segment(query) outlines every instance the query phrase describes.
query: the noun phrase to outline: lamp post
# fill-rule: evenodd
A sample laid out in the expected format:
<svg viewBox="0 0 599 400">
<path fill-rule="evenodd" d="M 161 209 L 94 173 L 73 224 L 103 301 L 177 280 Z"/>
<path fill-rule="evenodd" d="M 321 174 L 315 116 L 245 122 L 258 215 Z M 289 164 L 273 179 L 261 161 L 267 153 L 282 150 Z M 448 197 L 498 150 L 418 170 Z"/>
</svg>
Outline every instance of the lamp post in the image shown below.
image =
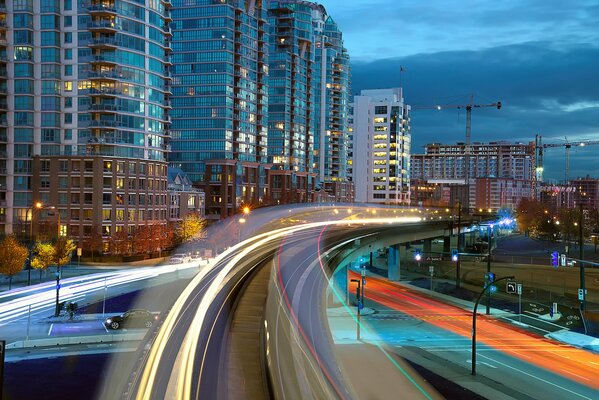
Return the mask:
<svg viewBox="0 0 599 400">
<path fill-rule="evenodd" d="M 491 271 L 491 267 L 492 237 L 492 230 L 493 226 L 491 225 L 487 225 L 488 241 L 487 267 L 487 273 L 488 275 Z M 490 315 L 490 292 L 487 292 L 486 307 L 486 315 Z"/>
<path fill-rule="evenodd" d="M 30 243 L 28 269 L 28 278 L 27 285 L 30 286 L 31 284 L 31 262 L 33 258 L 34 239 L 33 238 L 33 227 L 34 211 L 43 208 L 43 203 L 39 202 L 34 203 L 29 209 L 30 215 L 29 238 Z"/>
<path fill-rule="evenodd" d="M 471 359 L 472 365 L 471 374 L 476 376 L 476 322 L 477 308 L 479 303 L 482 296 L 485 292 L 489 293 L 488 290 L 493 284 L 498 282 L 502 280 L 510 279 L 514 279 L 514 276 L 507 276 L 509 277 L 504 277 L 497 279 L 493 282 L 488 282 L 480 293 L 476 301 L 473 309 L 472 332 L 472 361 Z"/>
<path fill-rule="evenodd" d="M 457 240 L 457 244 L 458 258 L 456 261 L 456 280 L 455 284 L 456 288 L 460 288 L 460 259 L 459 254 L 461 250 L 461 203 L 462 202 L 458 201 L 458 221 Z"/>
<path fill-rule="evenodd" d="M 585 283 L 585 278 L 584 255 L 584 249 L 583 226 L 583 205 L 581 202 L 579 205 L 579 219 L 578 223 L 579 233 L 579 243 L 580 281 L 581 296 L 580 297 L 580 306 L 581 314 L 585 309 L 586 292 Z"/>
<path fill-rule="evenodd" d="M 361 300 L 361 281 L 358 279 L 351 279 L 352 284 L 353 283 L 357 283 L 356 291 L 357 301 L 358 302 L 357 307 L 357 340 L 360 340 L 360 321 L 361 309 L 363 306 L 363 297 Z"/>
</svg>

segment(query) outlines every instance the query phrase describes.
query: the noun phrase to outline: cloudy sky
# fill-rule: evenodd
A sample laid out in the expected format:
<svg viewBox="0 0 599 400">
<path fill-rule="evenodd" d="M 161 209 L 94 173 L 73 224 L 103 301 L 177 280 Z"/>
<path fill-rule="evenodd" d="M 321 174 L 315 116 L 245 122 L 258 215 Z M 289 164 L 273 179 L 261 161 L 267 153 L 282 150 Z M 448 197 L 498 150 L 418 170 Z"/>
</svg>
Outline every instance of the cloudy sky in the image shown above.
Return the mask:
<svg viewBox="0 0 599 400">
<path fill-rule="evenodd" d="M 599 140 L 599 0 L 383 0 L 321 0 L 344 33 L 344 40 L 352 58 L 353 95 L 362 89 L 398 86 L 400 82 L 400 65 L 406 69 L 401 78 L 406 102 L 415 106 L 465 104 L 473 94 L 475 104 L 488 104 L 501 101 L 504 107 L 500 110 L 490 107 L 473 110 L 472 141 L 509 140 L 526 142 L 534 140 L 535 134 L 542 134 L 544 143 L 563 143 L 567 140 Z M 454 109 L 443 110 L 415 109 L 412 114 L 413 152 L 423 152 L 422 146 L 430 142 L 453 142 L 465 140 L 465 111 Z M 573 149 L 571 153 L 571 176 L 599 176 L 599 145 Z M 563 148 L 547 149 L 545 156 L 545 178 L 564 179 L 565 153 Z"/>
</svg>

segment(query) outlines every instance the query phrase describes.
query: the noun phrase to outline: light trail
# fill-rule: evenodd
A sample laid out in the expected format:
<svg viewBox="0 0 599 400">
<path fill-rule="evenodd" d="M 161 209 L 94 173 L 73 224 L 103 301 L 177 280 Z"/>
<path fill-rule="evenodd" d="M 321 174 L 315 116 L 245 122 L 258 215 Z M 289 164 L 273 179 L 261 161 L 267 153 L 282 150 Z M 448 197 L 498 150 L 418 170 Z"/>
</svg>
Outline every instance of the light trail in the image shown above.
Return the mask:
<svg viewBox="0 0 599 400">
<path fill-rule="evenodd" d="M 125 271 L 95 274 L 82 277 L 69 278 L 61 280 L 60 301 L 71 301 L 83 298 L 85 296 L 104 289 L 104 287 L 114 287 L 157 277 L 161 275 L 174 272 L 178 270 L 198 267 L 197 261 L 193 263 L 169 265 Z M 55 307 L 56 295 L 55 291 L 56 285 L 55 281 L 17 291 L 18 294 L 31 293 L 27 295 L 0 303 L 0 327 L 8 324 L 28 315 L 29 311 L 37 313 Z M 5 293 L 3 298 L 14 297 L 15 293 Z"/>
<path fill-rule="evenodd" d="M 478 340 L 490 347 L 501 351 L 523 361 L 595 389 L 599 389 L 599 381 L 595 380 L 599 373 L 599 355 L 562 344 L 557 343 L 496 320 L 480 315 L 477 324 L 477 332 Z M 397 310 L 445 330 L 451 331 L 461 336 L 469 338 L 471 334 L 471 312 L 466 311 L 427 297 L 415 291 L 400 287 L 380 278 L 370 277 L 368 298 L 392 309 Z M 563 376 L 564 368 L 566 368 L 570 376 Z M 509 340 L 509 346 L 505 345 Z M 564 356 L 565 352 L 569 357 Z"/>
<path fill-rule="evenodd" d="M 421 221 L 421 217 L 393 217 L 384 218 L 355 219 L 350 222 L 344 220 L 317 222 L 279 229 L 253 237 L 232 247 L 218 257 L 214 265 L 218 265 L 220 261 L 232 254 L 238 253 L 225 265 L 221 269 L 208 287 L 196 311 L 195 315 L 178 353 L 177 360 L 180 365 L 174 366 L 171 379 L 176 381 L 176 391 L 175 395 L 177 399 L 189 399 L 191 395 L 191 388 L 194 378 L 193 369 L 200 333 L 205 324 L 209 307 L 225 284 L 228 275 L 236 268 L 238 263 L 259 247 L 271 241 L 280 239 L 288 234 L 329 225 L 352 225 L 357 224 L 368 225 L 417 223 Z M 173 306 L 158 334 L 154 344 L 151 349 L 140 379 L 136 399 L 141 400 L 148 400 L 152 398 L 158 366 L 166 350 L 176 322 L 186 303 L 192 295 L 194 290 L 201 282 L 208 271 L 204 270 L 204 272 L 197 275 L 184 290 Z M 199 367 L 204 368 L 203 364 Z"/>
</svg>

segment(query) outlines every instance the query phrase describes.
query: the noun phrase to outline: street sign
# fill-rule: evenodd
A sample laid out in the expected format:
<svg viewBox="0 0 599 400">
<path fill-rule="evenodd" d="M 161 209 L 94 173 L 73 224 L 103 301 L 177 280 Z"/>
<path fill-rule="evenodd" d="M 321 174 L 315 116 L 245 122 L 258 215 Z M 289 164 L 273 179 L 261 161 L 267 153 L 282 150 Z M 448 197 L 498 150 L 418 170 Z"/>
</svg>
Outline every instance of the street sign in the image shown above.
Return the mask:
<svg viewBox="0 0 599 400">
<path fill-rule="evenodd" d="M 361 268 L 361 276 L 364 277 L 366 276 L 366 270 L 365 268 Z"/>
<path fill-rule="evenodd" d="M 553 305 L 552 309 L 554 314 L 556 314 L 558 311 L 558 303 L 554 302 Z"/>
<path fill-rule="evenodd" d="M 578 300 L 580 301 L 584 301 L 585 295 L 585 290 L 583 289 L 578 289 Z"/>
<path fill-rule="evenodd" d="M 82 253 L 82 248 L 78 247 L 80 248 L 77 248 L 77 256 L 80 257 L 81 257 Z"/>
<path fill-rule="evenodd" d="M 515 294 L 517 291 L 517 283 L 512 281 L 508 281 L 506 284 L 506 292 L 509 294 Z"/>
<path fill-rule="evenodd" d="M 517 294 L 520 295 L 522 294 L 522 284 L 517 284 Z"/>
<path fill-rule="evenodd" d="M 430 266 L 429 267 L 429 273 L 433 274 L 434 272 L 434 266 L 432 265 Z"/>
<path fill-rule="evenodd" d="M 561 254 L 560 260 L 560 264 L 563 268 L 564 267 L 567 265 L 567 261 L 566 256 L 565 254 Z"/>
</svg>

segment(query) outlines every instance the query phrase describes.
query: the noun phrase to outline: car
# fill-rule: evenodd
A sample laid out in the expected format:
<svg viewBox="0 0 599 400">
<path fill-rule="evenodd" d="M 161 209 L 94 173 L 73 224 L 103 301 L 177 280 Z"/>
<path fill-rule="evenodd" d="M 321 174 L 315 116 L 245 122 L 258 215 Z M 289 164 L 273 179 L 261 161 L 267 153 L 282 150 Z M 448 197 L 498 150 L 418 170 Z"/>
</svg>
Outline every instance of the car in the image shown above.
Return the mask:
<svg viewBox="0 0 599 400">
<path fill-rule="evenodd" d="M 180 264 L 185 262 L 184 258 L 176 256 L 173 256 L 169 258 L 170 263 L 173 264 Z"/>
<path fill-rule="evenodd" d="M 180 254 L 175 254 L 172 256 L 171 257 L 171 261 L 174 260 L 178 260 L 177 264 L 178 263 L 184 263 L 191 262 L 192 260 L 191 256 L 187 254 L 179 253 Z"/>
<path fill-rule="evenodd" d="M 134 329 L 137 328 L 149 328 L 159 319 L 159 315 L 149 312 L 151 311 L 140 309 L 133 309 L 125 312 L 125 313 L 118 315 L 109 317 L 104 321 L 104 325 L 107 329 L 116 330 L 124 328 Z"/>
</svg>

